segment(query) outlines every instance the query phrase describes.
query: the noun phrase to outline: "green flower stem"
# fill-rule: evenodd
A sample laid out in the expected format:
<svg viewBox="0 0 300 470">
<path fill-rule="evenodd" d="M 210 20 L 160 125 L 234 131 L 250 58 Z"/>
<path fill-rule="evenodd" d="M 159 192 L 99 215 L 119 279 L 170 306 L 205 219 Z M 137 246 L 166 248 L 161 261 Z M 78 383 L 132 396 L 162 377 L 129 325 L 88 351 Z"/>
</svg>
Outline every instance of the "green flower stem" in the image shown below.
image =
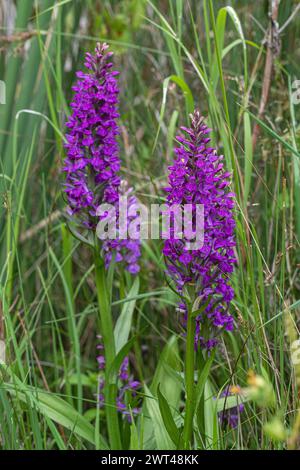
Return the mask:
<svg viewBox="0 0 300 470">
<path fill-rule="evenodd" d="M 116 405 L 117 388 L 109 383 L 110 380 L 109 375 L 110 368 L 114 360 L 116 354 L 115 349 L 115 345 L 113 323 L 111 313 L 110 299 L 109 299 L 104 262 L 100 255 L 98 250 L 95 250 L 95 268 L 98 305 L 100 313 L 101 331 L 103 340 L 105 360 L 105 386 L 104 390 L 105 404 L 105 408 L 110 446 L 112 450 L 122 450 L 120 435 L 118 413 Z"/>
<path fill-rule="evenodd" d="M 184 425 L 183 435 L 183 439 L 184 449 L 190 449 L 192 442 L 193 426 L 194 404 L 194 373 L 195 353 L 194 349 L 195 327 L 195 320 L 192 316 L 192 311 L 191 306 L 188 306 L 187 329 L 186 345 L 185 364 L 185 374 L 186 396 L 186 407 Z"/>
</svg>

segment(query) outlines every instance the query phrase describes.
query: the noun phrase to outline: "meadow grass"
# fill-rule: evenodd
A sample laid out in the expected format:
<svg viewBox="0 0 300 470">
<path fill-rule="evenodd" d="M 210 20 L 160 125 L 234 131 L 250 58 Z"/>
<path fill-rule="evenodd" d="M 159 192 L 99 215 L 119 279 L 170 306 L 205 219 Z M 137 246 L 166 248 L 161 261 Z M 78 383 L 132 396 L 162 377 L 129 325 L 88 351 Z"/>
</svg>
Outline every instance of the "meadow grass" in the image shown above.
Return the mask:
<svg viewBox="0 0 300 470">
<path fill-rule="evenodd" d="M 299 339 L 300 195 L 299 106 L 294 99 L 294 79 L 300 78 L 299 57 L 299 13 L 280 31 L 298 6 L 296 0 L 281 1 L 270 39 L 270 2 L 161 0 L 80 1 L 18 0 L 0 5 L 0 79 L 6 84 L 6 104 L 0 105 L 0 225 L 0 332 L 6 355 L 2 358 L 0 382 L 0 448 L 6 449 L 106 449 L 111 445 L 124 449 L 176 449 L 179 445 L 185 407 L 183 350 L 186 345 L 180 315 L 176 309 L 177 297 L 165 280 L 161 240 L 143 241 L 141 271 L 135 279 L 115 266 L 104 277 L 90 249 L 72 236 L 66 225 L 60 168 L 64 155 L 64 123 L 70 112 L 68 105 L 76 71 L 82 67 L 84 53 L 94 48 L 96 41 L 108 41 L 115 53 L 115 61 L 120 72 L 120 136 L 122 172 L 143 203 L 162 200 L 168 165 L 172 160 L 177 128 L 190 122 L 188 116 L 196 106 L 206 118 L 212 131 L 213 144 L 225 157 L 226 167 L 232 171 L 232 188 L 236 195 L 236 229 L 238 264 L 231 279 L 236 296 L 230 307 L 237 326 L 232 333 L 224 333 L 219 347 L 206 365 L 197 357 L 196 413 L 193 424 L 196 449 L 280 449 L 299 446 L 299 368 L 292 364 L 290 346 Z M 105 283 L 106 305 L 113 319 L 116 358 L 112 365 L 112 375 L 116 372 L 124 355 L 129 354 L 133 374 L 144 385 L 139 391 L 142 412 L 130 423 L 119 418 L 119 435 L 108 429 L 106 419 L 98 400 L 97 336 L 102 332 L 98 311 Z M 236 404 L 237 397 L 222 398 L 221 393 L 227 385 L 257 388 L 257 394 L 247 398 L 236 430 L 221 425 L 217 413 Z M 267 60 L 272 61 L 269 91 L 266 70 Z M 266 100 L 263 112 L 261 106 L 264 95 Z"/>
</svg>

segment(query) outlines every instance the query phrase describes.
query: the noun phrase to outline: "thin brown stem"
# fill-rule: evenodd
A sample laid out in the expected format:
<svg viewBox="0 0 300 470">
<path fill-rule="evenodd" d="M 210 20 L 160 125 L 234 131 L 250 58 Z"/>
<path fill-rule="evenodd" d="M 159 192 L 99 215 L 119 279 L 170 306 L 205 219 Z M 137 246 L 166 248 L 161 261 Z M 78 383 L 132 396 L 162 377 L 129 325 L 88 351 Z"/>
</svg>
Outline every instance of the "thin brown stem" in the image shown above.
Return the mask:
<svg viewBox="0 0 300 470">
<path fill-rule="evenodd" d="M 270 20 L 268 29 L 266 37 L 267 51 L 263 80 L 262 93 L 259 108 L 258 118 L 261 120 L 264 114 L 267 105 L 270 92 L 272 73 L 274 63 L 274 59 L 279 55 L 280 49 L 279 32 L 277 23 L 279 6 L 280 0 L 270 0 Z M 252 140 L 253 152 L 255 149 L 260 132 L 260 127 L 258 123 L 256 123 L 253 130 Z"/>
</svg>

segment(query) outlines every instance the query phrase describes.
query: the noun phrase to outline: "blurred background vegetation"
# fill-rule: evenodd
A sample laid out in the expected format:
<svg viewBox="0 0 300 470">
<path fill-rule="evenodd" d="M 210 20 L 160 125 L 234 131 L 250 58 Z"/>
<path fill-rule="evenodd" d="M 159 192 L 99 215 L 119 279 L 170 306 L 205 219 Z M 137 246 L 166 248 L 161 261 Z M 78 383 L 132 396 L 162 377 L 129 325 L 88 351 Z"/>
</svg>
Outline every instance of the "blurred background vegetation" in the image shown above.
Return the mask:
<svg viewBox="0 0 300 470">
<path fill-rule="evenodd" d="M 0 391 L 0 448 L 91 448 L 100 446 L 95 429 L 97 377 L 96 349 L 98 332 L 92 259 L 85 248 L 72 240 L 64 222 L 60 167 L 64 157 L 63 134 L 76 71 L 83 68 L 84 52 L 94 49 L 96 41 L 108 41 L 115 53 L 115 64 L 120 73 L 120 142 L 123 174 L 144 204 L 161 198 L 168 164 L 172 161 L 174 141 L 178 126 L 188 124 L 188 113 L 198 106 L 213 130 L 213 143 L 225 156 L 227 165 L 233 172 L 233 189 L 237 196 L 236 213 L 239 263 L 232 280 L 237 294 L 231 309 L 236 319 L 236 331 L 225 334 L 213 367 L 212 378 L 205 388 L 206 416 L 199 418 L 199 428 L 205 427 L 206 442 L 198 442 L 201 448 L 281 448 L 285 445 L 288 429 L 294 425 L 299 406 L 297 378 L 292 367 L 286 335 L 298 337 L 299 315 L 300 222 L 299 105 L 293 99 L 293 82 L 300 78 L 300 4 L 294 0 L 247 2 L 243 1 L 171 0 L 56 0 L 2 0 L 0 6 L 0 79 L 6 84 L 6 105 L 0 105 L 0 290 L 1 298 L 0 339 L 6 344 L 6 361 L 11 371 L 4 371 Z M 174 293 L 167 289 L 160 240 L 144 242 L 139 285 L 119 271 L 114 284 L 114 313 L 117 318 L 121 309 L 129 305 L 134 311 L 131 334 L 139 333 L 130 355 L 132 373 L 156 394 L 157 383 L 161 381 L 164 394 L 173 405 L 180 409 L 183 397 L 180 381 L 174 371 L 181 372 L 182 327 Z M 248 403 L 237 430 L 216 431 L 214 424 L 217 419 L 212 399 L 228 383 L 246 386 L 249 368 L 272 383 L 277 398 L 271 409 Z M 134 428 L 130 429 L 131 443 L 124 438 L 124 447 L 163 448 L 155 422 L 145 428 L 144 442 L 134 440 Z M 272 434 L 269 423 L 276 419 L 282 433 Z M 59 397 L 73 407 L 66 417 Z M 135 294 L 135 302 L 122 302 L 130 292 Z"/>
</svg>

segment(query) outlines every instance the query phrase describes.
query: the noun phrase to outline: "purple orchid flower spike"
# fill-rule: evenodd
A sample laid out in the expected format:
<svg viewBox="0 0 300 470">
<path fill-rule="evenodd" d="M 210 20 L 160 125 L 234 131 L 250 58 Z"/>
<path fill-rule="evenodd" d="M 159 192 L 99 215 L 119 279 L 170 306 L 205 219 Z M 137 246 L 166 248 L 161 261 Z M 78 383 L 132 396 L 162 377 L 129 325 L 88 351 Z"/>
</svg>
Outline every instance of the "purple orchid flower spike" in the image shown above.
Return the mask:
<svg viewBox="0 0 300 470">
<path fill-rule="evenodd" d="M 64 164 L 63 170 L 66 174 L 66 178 L 64 191 L 66 195 L 68 204 L 68 214 L 76 220 L 83 227 L 90 230 L 95 230 L 99 219 L 97 209 L 100 204 L 106 203 L 114 205 L 117 213 L 120 194 L 124 194 L 126 183 L 121 181 L 119 175 L 120 166 L 118 138 L 119 130 L 117 121 L 119 117 L 118 108 L 118 100 L 119 90 L 116 77 L 119 72 L 112 70 L 113 64 L 111 60 L 113 53 L 107 51 L 109 45 L 98 43 L 94 54 L 87 53 L 85 61 L 87 72 L 77 72 L 78 80 L 73 88 L 74 94 L 71 104 L 72 112 L 66 126 L 68 130 L 65 147 L 67 155 Z M 140 240 L 117 239 L 104 241 L 102 245 L 106 268 L 114 258 L 115 262 L 123 262 L 127 270 L 132 274 L 139 272 Z M 135 195 L 129 194 L 129 207 L 136 203 Z"/>
<path fill-rule="evenodd" d="M 74 95 L 71 103 L 72 113 L 66 125 L 68 132 L 66 136 L 67 142 L 65 146 L 67 154 L 63 170 L 66 174 L 65 192 L 68 200 L 70 215 L 76 214 L 84 225 L 90 228 L 95 228 L 97 223 L 96 210 L 101 201 L 112 203 L 118 200 L 118 189 L 120 182 L 118 172 L 120 168 L 119 155 L 119 147 L 116 139 L 119 132 L 117 123 L 118 113 L 118 97 L 119 91 L 116 78 L 119 72 L 111 70 L 113 64 L 109 61 L 113 52 L 107 52 L 108 45 L 97 44 L 94 55 L 87 53 L 85 62 L 88 72 L 77 72 L 78 81 L 73 87 Z"/>
<path fill-rule="evenodd" d="M 231 331 L 233 327 L 233 319 L 228 310 L 234 295 L 230 282 L 230 278 L 236 259 L 234 251 L 235 243 L 234 233 L 235 223 L 233 215 L 234 203 L 234 195 L 230 190 L 230 173 L 224 170 L 223 156 L 219 156 L 214 148 L 209 145 L 210 140 L 209 135 L 209 130 L 197 109 L 191 117 L 191 128 L 181 127 L 185 135 L 176 137 L 180 145 L 175 150 L 176 157 L 173 165 L 169 167 L 168 187 L 166 188 L 168 205 L 177 204 L 181 206 L 191 204 L 193 208 L 197 205 L 203 205 L 204 215 L 204 232 L 203 247 L 194 250 L 187 247 L 187 239 L 171 236 L 164 244 L 163 252 L 166 258 L 167 268 L 167 273 L 173 280 L 179 292 L 194 291 L 194 299 L 201 299 L 200 306 L 205 304 L 205 308 L 197 318 L 195 337 L 195 346 L 199 345 L 207 349 L 212 349 L 216 344 L 216 338 L 223 329 Z M 180 309 L 186 314 L 186 306 L 181 304 Z"/>
</svg>

